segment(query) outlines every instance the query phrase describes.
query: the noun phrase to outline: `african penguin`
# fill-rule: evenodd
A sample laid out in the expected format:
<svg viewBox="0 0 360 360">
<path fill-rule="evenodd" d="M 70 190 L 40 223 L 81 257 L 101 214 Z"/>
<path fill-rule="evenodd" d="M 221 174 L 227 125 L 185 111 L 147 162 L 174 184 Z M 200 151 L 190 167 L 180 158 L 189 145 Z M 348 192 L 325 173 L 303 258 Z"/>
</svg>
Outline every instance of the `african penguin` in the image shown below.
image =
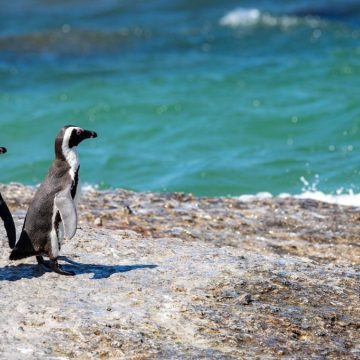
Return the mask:
<svg viewBox="0 0 360 360">
<path fill-rule="evenodd" d="M 15 226 L 12 215 L 11 214 L 6 203 L 3 199 L 1 193 L 0 194 L 0 217 L 3 221 L 6 232 L 7 235 L 10 248 L 13 248 L 15 244 L 16 240 L 16 231 Z M 0 147 L 0 154 L 3 154 L 7 152 L 6 148 L 2 147 Z"/>
<path fill-rule="evenodd" d="M 74 273 L 63 270 L 58 263 L 57 258 L 64 238 L 71 239 L 75 234 L 77 226 L 77 218 L 76 201 L 80 192 L 79 177 L 79 171 L 80 165 L 77 150 L 77 145 L 85 139 L 98 137 L 96 133 L 92 131 L 85 130 L 79 127 L 71 126 L 65 126 L 60 131 L 55 140 L 55 159 L 52 164 L 45 179 L 36 192 L 27 212 L 21 234 L 10 255 L 10 260 L 16 260 L 31 256 L 36 256 L 37 262 L 40 264 L 50 268 L 55 272 L 65 275 L 74 275 Z M 42 255 L 47 255 L 50 260 L 50 264 L 45 263 Z"/>
</svg>

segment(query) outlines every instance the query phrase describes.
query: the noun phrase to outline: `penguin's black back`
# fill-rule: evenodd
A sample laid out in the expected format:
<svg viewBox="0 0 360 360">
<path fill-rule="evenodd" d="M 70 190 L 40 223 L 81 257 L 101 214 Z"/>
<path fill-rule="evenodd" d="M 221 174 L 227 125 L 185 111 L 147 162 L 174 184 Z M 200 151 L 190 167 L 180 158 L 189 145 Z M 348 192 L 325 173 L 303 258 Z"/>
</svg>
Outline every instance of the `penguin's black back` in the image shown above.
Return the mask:
<svg viewBox="0 0 360 360">
<path fill-rule="evenodd" d="M 44 181 L 38 189 L 29 207 L 24 223 L 23 228 L 18 241 L 10 256 L 11 260 L 19 259 L 30 256 L 44 254 L 49 254 L 51 250 L 51 241 L 50 234 L 53 225 L 52 222 L 53 216 L 55 195 L 73 183 L 69 171 L 70 167 L 66 161 L 56 159 L 53 163 Z"/>
<path fill-rule="evenodd" d="M 0 194 L 0 218 L 3 220 L 8 239 L 9 245 L 11 249 L 14 247 L 16 240 L 16 230 L 13 218 L 8 207 L 6 203 L 3 199 L 1 193 Z"/>
</svg>

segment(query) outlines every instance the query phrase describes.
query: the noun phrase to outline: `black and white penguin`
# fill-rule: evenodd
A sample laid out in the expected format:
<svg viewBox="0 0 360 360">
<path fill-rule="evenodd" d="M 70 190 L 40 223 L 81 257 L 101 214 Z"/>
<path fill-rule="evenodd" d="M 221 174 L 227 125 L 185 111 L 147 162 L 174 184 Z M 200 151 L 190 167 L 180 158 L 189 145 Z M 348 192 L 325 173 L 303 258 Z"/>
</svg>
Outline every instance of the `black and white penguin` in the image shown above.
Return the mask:
<svg viewBox="0 0 360 360">
<path fill-rule="evenodd" d="M 0 195 L 0 217 L 3 221 L 6 232 L 8 239 L 9 245 L 12 249 L 14 247 L 16 240 L 16 231 L 14 222 L 12 216 L 6 203 L 2 197 L 1 192 Z M 0 154 L 3 154 L 7 152 L 6 148 L 2 147 L 0 147 Z"/>
<path fill-rule="evenodd" d="M 80 194 L 79 171 L 80 165 L 77 150 L 77 145 L 85 139 L 98 137 L 96 133 L 92 131 L 85 130 L 79 127 L 71 126 L 65 126 L 60 131 L 55 140 L 55 159 L 52 164 L 44 181 L 38 189 L 28 209 L 20 237 L 10 255 L 10 260 L 16 260 L 31 256 L 36 256 L 38 263 L 50 268 L 55 272 L 65 275 L 74 275 L 74 273 L 63 270 L 58 263 L 57 258 L 64 238 L 71 239 L 75 234 L 77 226 L 77 213 L 76 204 Z M 45 263 L 42 255 L 47 255 L 50 260 L 50 264 Z"/>
</svg>

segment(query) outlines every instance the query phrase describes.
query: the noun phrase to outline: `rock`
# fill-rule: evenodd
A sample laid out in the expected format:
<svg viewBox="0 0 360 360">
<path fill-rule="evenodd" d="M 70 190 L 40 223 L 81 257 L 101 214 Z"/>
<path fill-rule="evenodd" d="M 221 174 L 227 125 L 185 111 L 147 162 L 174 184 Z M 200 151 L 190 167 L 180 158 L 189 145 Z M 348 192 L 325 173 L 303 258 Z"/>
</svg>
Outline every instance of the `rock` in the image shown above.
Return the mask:
<svg viewBox="0 0 360 360">
<path fill-rule="evenodd" d="M 95 226 L 99 226 L 99 227 L 103 225 L 102 220 L 102 218 L 98 217 L 96 219 L 95 217 L 94 224 Z"/>
<path fill-rule="evenodd" d="M 243 295 L 239 297 L 238 302 L 239 304 L 244 305 L 248 305 L 252 303 L 254 301 L 251 295 L 252 294 L 243 294 Z"/>
<path fill-rule="evenodd" d="M 79 213 L 80 225 L 74 238 L 64 244 L 60 261 L 66 269 L 76 271 L 76 277 L 66 277 L 40 269 L 33 258 L 11 263 L 4 230 L 0 225 L 0 307 L 1 357 L 8 360 L 41 358 L 118 359 L 196 359 L 282 358 L 295 359 L 323 358 L 336 359 L 356 359 L 360 357 L 360 310 L 359 289 L 360 253 L 359 242 L 360 226 L 358 209 L 292 199 L 267 199 L 242 202 L 233 198 L 198 198 L 184 194 L 168 194 L 134 193 L 121 190 L 98 192 L 93 190 L 84 193 Z M 0 190 L 14 213 L 18 234 L 34 189 L 16 185 L 0 186 Z M 106 219 L 101 228 L 93 225 L 96 218 Z M 128 205 L 132 212 L 122 211 Z"/>
</svg>

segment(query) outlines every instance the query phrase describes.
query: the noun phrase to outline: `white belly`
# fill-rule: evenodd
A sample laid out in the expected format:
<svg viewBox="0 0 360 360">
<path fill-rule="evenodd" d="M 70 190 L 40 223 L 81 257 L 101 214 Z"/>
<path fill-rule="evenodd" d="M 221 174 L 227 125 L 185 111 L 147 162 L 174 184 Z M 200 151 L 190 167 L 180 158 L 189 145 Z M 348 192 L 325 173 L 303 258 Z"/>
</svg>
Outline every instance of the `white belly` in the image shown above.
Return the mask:
<svg viewBox="0 0 360 360">
<path fill-rule="evenodd" d="M 54 258 L 58 257 L 60 249 L 64 241 L 64 227 L 62 221 L 60 221 L 58 231 L 56 231 L 55 224 L 55 220 L 56 214 L 58 211 L 54 204 L 53 214 L 52 219 L 52 229 L 50 233 L 52 258 L 53 257 Z M 80 200 L 81 192 L 81 185 L 80 178 L 78 178 L 78 182 L 76 191 L 75 196 L 73 200 L 75 204 L 76 209 Z"/>
<path fill-rule="evenodd" d="M 81 195 L 81 183 L 79 175 L 78 177 L 78 182 L 76 191 L 74 199 L 75 206 L 77 207 L 79 203 Z"/>
</svg>

